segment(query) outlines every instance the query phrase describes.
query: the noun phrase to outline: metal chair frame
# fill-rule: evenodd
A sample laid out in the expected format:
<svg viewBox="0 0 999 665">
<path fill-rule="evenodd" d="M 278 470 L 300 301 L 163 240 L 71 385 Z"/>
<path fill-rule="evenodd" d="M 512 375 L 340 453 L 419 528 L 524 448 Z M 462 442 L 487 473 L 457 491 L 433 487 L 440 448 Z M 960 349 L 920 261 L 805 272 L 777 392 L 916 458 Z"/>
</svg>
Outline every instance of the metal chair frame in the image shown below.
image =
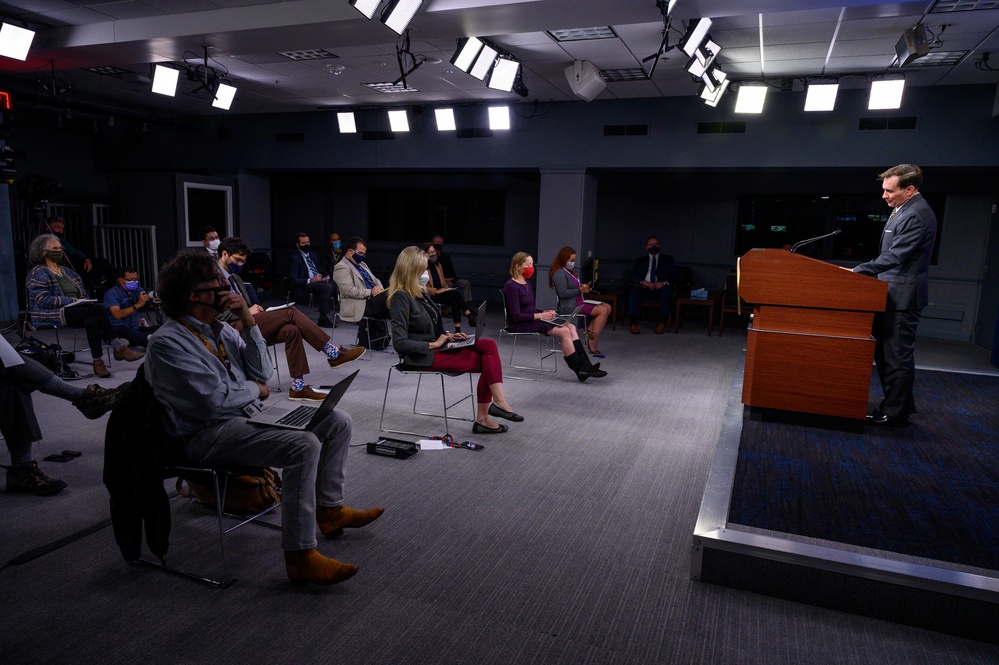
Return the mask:
<svg viewBox="0 0 999 665">
<path fill-rule="evenodd" d="M 475 422 L 475 405 L 474 398 L 475 394 L 471 373 L 467 373 L 469 381 L 469 394 L 451 404 L 447 402 L 445 382 L 445 376 L 456 377 L 461 376 L 462 373 L 433 370 L 422 370 L 409 368 L 401 362 L 390 367 L 388 372 L 379 426 L 379 431 L 384 432 L 417 436 L 426 436 L 422 433 L 384 428 L 384 419 L 387 403 L 387 399 L 393 370 L 405 375 L 417 375 L 418 379 L 416 392 L 413 404 L 413 414 L 438 418 L 443 418 L 445 422 L 445 434 L 449 434 L 449 424 L 451 420 L 457 420 L 469 422 Z M 441 384 L 441 394 L 444 407 L 443 414 L 418 411 L 417 406 L 423 377 L 433 375 L 439 376 Z M 449 416 L 447 412 L 467 400 L 472 400 L 472 419 L 457 416 Z"/>
<path fill-rule="evenodd" d="M 509 337 L 512 341 L 510 356 L 507 364 L 509 368 L 522 369 L 545 373 L 556 373 L 558 369 L 558 363 L 556 359 L 553 369 L 546 369 L 544 365 L 545 360 L 558 352 L 558 348 L 554 346 L 553 342 L 557 338 L 538 332 L 511 332 L 505 327 L 499 331 L 499 342 L 502 343 L 504 337 Z M 536 336 L 539 352 L 539 366 L 514 365 L 514 359 L 518 338 Z M 508 321 L 505 294 L 501 290 L 504 314 L 504 320 Z M 509 379 L 541 381 L 541 378 L 533 379 L 510 375 Z"/>
<path fill-rule="evenodd" d="M 159 569 L 169 573 L 207 584 L 218 589 L 227 589 L 239 580 L 231 575 L 225 549 L 225 535 L 249 523 L 254 523 L 260 526 L 280 530 L 281 525 L 256 521 L 261 517 L 270 513 L 280 506 L 280 502 L 251 516 L 234 515 L 223 510 L 229 479 L 234 476 L 245 475 L 249 469 L 245 467 L 172 466 L 165 469 L 165 477 L 178 476 L 183 479 L 195 474 L 210 479 L 216 500 L 216 513 L 218 525 L 219 549 L 222 567 L 221 579 L 203 574 L 196 573 L 168 564 L 164 558 L 154 561 L 144 558 L 138 559 L 135 563 Z M 223 520 L 228 517 L 239 521 L 234 525 L 226 528 Z"/>
</svg>

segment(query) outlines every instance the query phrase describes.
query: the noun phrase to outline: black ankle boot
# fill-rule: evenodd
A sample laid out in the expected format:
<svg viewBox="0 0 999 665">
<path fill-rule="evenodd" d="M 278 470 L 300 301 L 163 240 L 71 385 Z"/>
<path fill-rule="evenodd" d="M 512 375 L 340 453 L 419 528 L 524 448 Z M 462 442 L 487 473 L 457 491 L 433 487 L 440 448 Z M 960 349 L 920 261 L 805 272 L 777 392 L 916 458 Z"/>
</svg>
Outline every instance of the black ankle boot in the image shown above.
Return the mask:
<svg viewBox="0 0 999 665">
<path fill-rule="evenodd" d="M 576 374 L 577 378 L 580 382 L 584 382 L 589 378 L 589 374 L 585 372 L 581 369 L 581 360 L 578 352 L 565 356 L 564 355 L 564 360 L 571 370 Z"/>
<path fill-rule="evenodd" d="M 600 369 L 599 364 L 594 365 L 590 360 L 583 346 L 582 341 L 577 339 L 573 343 L 576 353 L 574 354 L 580 358 L 581 364 L 581 368 L 585 370 L 589 377 L 600 378 L 606 376 L 607 372 Z"/>
</svg>

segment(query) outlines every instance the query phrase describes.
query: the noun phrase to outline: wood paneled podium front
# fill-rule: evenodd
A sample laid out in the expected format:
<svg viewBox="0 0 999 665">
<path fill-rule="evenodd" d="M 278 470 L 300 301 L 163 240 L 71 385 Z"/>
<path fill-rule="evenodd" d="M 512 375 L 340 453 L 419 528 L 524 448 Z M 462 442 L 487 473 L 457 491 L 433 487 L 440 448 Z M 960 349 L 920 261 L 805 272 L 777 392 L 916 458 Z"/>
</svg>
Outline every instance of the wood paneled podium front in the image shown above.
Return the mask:
<svg viewBox="0 0 999 665">
<path fill-rule="evenodd" d="M 887 297 L 887 284 L 874 278 L 853 273 L 831 264 L 777 249 L 753 249 L 739 259 L 739 294 L 746 301 L 754 304 L 754 317 L 748 332 L 742 402 L 750 406 L 862 420 L 866 417 L 875 341 L 871 335 L 874 312 L 884 311 Z"/>
</svg>

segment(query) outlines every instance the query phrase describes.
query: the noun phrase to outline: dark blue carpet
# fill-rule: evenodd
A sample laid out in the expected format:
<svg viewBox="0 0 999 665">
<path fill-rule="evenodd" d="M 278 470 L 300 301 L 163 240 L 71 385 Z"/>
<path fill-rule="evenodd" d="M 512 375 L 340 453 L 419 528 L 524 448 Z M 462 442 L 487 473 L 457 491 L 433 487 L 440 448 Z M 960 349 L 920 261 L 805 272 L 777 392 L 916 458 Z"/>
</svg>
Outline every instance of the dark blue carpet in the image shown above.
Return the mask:
<svg viewBox="0 0 999 665">
<path fill-rule="evenodd" d="M 867 428 L 863 434 L 745 419 L 728 522 L 995 570 L 999 570 L 999 377 L 928 371 L 917 372 L 916 400 L 919 411 L 904 428 Z M 880 387 L 872 380 L 872 409 L 880 400 Z"/>
</svg>

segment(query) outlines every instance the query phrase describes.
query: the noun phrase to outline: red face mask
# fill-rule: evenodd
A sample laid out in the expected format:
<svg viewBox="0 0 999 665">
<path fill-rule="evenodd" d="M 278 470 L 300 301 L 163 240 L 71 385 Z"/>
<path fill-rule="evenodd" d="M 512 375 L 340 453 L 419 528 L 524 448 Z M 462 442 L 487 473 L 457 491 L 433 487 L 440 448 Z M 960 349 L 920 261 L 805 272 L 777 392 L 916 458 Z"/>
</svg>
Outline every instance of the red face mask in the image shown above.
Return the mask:
<svg viewBox="0 0 999 665">
<path fill-rule="evenodd" d="M 526 279 L 530 279 L 534 274 L 535 270 L 534 266 L 529 266 L 522 269 L 522 276 Z"/>
</svg>

